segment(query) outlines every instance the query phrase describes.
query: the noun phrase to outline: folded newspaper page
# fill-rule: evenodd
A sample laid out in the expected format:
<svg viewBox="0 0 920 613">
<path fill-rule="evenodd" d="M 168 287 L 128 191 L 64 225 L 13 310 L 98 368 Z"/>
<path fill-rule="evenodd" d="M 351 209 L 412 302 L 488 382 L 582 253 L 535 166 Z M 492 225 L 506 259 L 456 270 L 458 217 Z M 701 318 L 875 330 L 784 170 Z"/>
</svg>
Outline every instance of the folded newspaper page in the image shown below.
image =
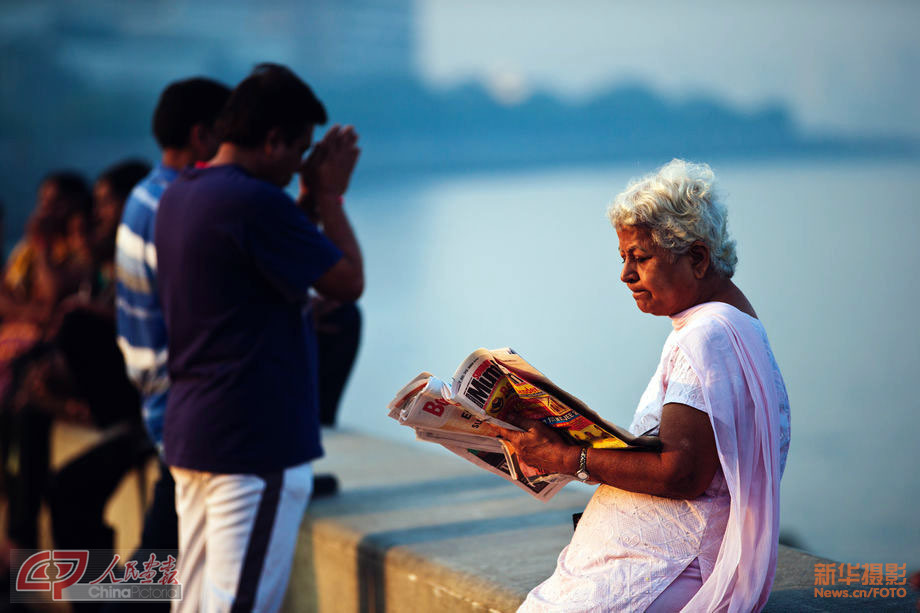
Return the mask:
<svg viewBox="0 0 920 613">
<path fill-rule="evenodd" d="M 548 500 L 570 480 L 570 476 L 555 475 L 551 478 L 528 478 L 516 466 L 516 461 L 499 439 L 478 433 L 480 426 L 487 422 L 510 429 L 521 430 L 512 424 L 471 411 L 452 399 L 449 385 L 426 371 L 417 376 L 399 391 L 389 406 L 389 416 L 403 424 L 414 428 L 418 439 L 438 443 L 453 453 L 488 471 L 512 482 L 540 500 Z"/>
<path fill-rule="evenodd" d="M 389 416 L 404 425 L 414 428 L 418 439 L 440 444 L 450 451 L 477 465 L 514 483 L 538 499 L 547 501 L 572 479 L 571 475 L 545 474 L 521 461 L 505 442 L 479 433 L 481 424 L 490 423 L 510 429 L 521 430 L 513 424 L 519 416 L 538 419 L 555 430 L 572 444 L 601 448 L 639 449 L 656 448 L 660 445 L 657 437 L 636 436 L 603 420 L 582 402 L 557 386 L 510 348 L 493 350 L 478 349 L 460 364 L 450 385 L 426 372 L 421 373 L 400 390 L 389 406 Z"/>
<path fill-rule="evenodd" d="M 510 348 L 492 350 L 478 349 L 463 362 L 454 374 L 451 393 L 455 401 L 474 411 L 514 423 L 514 415 L 536 419 L 553 428 L 564 438 L 573 444 L 598 448 L 657 448 L 660 444 L 658 438 L 646 436 L 637 437 L 626 430 L 605 421 L 578 399 L 557 386 Z"/>
</svg>

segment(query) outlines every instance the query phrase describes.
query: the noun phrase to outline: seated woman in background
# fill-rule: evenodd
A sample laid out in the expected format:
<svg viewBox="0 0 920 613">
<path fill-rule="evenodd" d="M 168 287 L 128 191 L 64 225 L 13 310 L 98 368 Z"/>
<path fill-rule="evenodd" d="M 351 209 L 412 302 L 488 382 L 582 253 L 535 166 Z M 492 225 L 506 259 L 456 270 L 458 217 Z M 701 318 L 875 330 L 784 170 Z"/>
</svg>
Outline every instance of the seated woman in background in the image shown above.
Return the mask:
<svg viewBox="0 0 920 613">
<path fill-rule="evenodd" d="M 49 468 L 48 436 L 52 417 L 47 411 L 15 408 L 20 391 L 28 389 L 24 382 L 26 369 L 43 349 L 43 340 L 51 334 L 52 322 L 64 300 L 81 292 L 88 294 L 91 288 L 92 262 L 87 233 L 93 197 L 86 182 L 77 172 L 61 171 L 48 174 L 39 185 L 35 209 L 29 220 L 24 237 L 13 249 L 0 278 L 0 479 L 9 498 L 7 529 L 8 543 L 25 548 L 37 548 L 37 517 Z M 63 407 L 63 412 L 85 417 L 82 404 L 70 402 Z M 46 383 L 37 372 L 32 379 L 46 388 Z"/>
<path fill-rule="evenodd" d="M 150 169 L 145 163 L 130 161 L 108 168 L 97 181 L 95 208 L 88 186 L 79 176 L 68 173 L 53 173 L 41 184 L 38 203 L 24 238 L 13 253 L 3 278 L 4 314 L 0 347 L 9 349 L 0 374 L 6 384 L 0 386 L 0 450 L 4 461 L 2 475 L 9 497 L 9 540 L 21 547 L 34 548 L 37 542 L 37 516 L 43 497 L 48 497 L 55 547 L 73 549 L 113 549 L 113 531 L 102 519 L 106 502 L 128 469 L 141 465 L 154 452 L 141 422 L 138 392 L 127 378 L 123 358 L 116 342 L 113 278 L 115 235 L 123 203 L 135 182 Z M 49 464 L 51 422 L 58 418 L 103 430 L 102 441 L 52 474 Z"/>
<path fill-rule="evenodd" d="M 714 192 L 714 175 L 708 166 L 674 160 L 652 175 L 632 183 L 612 204 L 608 215 L 617 232 L 623 265 L 621 280 L 628 286 L 640 311 L 671 318 L 674 329 L 665 342 L 659 365 L 640 401 L 630 429 L 634 434 L 658 434 L 662 445 L 660 451 L 627 451 L 570 446 L 541 422 L 522 420 L 523 433 L 495 428 L 492 433 L 508 440 L 524 461 L 545 471 L 576 475 L 582 480 L 601 484 L 590 501 L 569 544 L 560 554 L 554 574 L 531 591 L 519 611 L 753 611 L 766 605 L 774 577 L 778 543 L 779 487 L 789 443 L 789 405 L 784 383 L 762 325 L 749 301 L 731 279 L 737 258 L 726 228 L 726 210 Z"/>
<path fill-rule="evenodd" d="M 35 209 L 29 220 L 24 238 L 13 248 L 0 279 L 0 378 L 8 377 L 5 367 L 15 358 L 41 339 L 61 302 L 70 295 L 91 292 L 92 260 L 88 234 L 93 197 L 86 182 L 79 174 L 67 171 L 50 173 L 40 184 Z M 5 382 L 0 381 L 0 396 Z"/>
</svg>

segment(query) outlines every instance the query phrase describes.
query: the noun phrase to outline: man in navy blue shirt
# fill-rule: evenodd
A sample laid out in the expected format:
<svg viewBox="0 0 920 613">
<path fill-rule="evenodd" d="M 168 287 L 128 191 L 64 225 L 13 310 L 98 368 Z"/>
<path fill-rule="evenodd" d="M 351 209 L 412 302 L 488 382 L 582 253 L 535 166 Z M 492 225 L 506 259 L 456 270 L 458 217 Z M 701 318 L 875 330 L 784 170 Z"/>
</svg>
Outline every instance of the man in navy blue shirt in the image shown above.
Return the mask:
<svg viewBox="0 0 920 613">
<path fill-rule="evenodd" d="M 159 285 L 168 338 L 168 367 L 171 384 L 164 426 L 164 452 L 176 482 L 176 502 L 180 520 L 179 582 L 184 586 L 180 610 L 278 610 L 290 572 L 297 530 L 313 486 L 310 461 L 322 455 L 319 437 L 315 339 L 309 317 L 303 317 L 310 289 L 334 300 L 354 301 L 364 289 L 362 255 L 343 208 L 343 197 L 359 154 L 355 130 L 333 126 L 304 161 L 316 125 L 326 122 L 326 111 L 307 85 L 282 65 L 262 64 L 233 91 L 216 125 L 222 144 L 208 166 L 185 171 L 163 194 L 156 221 L 155 238 Z M 296 204 L 283 190 L 297 171 L 301 176 L 301 193 Z"/>
</svg>

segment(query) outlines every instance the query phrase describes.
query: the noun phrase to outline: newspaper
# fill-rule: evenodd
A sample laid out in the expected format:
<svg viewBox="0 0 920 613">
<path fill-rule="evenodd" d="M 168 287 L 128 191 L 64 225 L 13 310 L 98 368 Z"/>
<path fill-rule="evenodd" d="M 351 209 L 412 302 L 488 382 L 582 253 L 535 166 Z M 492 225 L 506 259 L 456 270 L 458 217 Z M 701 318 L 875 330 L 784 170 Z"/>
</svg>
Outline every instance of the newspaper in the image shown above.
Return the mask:
<svg viewBox="0 0 920 613">
<path fill-rule="evenodd" d="M 512 423 L 520 416 L 538 419 L 555 430 L 571 444 L 599 448 L 656 448 L 659 444 L 657 437 L 636 436 L 603 420 L 582 402 L 557 386 L 510 348 L 492 350 L 478 349 L 465 359 L 458 368 L 450 385 L 427 372 L 421 373 L 401 389 L 389 406 L 389 416 L 404 425 L 415 428 L 417 439 L 436 443 L 475 464 L 514 483 L 538 499 L 546 501 L 553 497 L 574 476 L 558 474 L 545 474 L 521 461 L 505 441 L 479 433 L 481 424 L 489 423 L 513 430 L 522 431 Z"/>
</svg>

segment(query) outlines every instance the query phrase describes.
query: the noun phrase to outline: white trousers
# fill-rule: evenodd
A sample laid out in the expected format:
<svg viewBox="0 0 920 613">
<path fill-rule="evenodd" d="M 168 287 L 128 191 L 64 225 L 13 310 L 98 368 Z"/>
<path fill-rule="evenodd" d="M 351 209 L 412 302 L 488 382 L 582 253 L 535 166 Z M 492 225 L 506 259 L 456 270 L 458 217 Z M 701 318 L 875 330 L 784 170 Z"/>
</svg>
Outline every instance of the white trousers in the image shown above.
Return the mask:
<svg viewBox="0 0 920 613">
<path fill-rule="evenodd" d="M 227 613 L 241 611 L 273 612 L 279 610 L 287 587 L 300 524 L 312 492 L 313 476 L 310 462 L 280 472 L 262 475 L 244 474 L 219 474 L 172 467 L 171 472 L 176 482 L 176 507 L 179 519 L 179 538 L 178 581 L 182 585 L 183 600 L 173 602 L 172 613 Z"/>
</svg>

